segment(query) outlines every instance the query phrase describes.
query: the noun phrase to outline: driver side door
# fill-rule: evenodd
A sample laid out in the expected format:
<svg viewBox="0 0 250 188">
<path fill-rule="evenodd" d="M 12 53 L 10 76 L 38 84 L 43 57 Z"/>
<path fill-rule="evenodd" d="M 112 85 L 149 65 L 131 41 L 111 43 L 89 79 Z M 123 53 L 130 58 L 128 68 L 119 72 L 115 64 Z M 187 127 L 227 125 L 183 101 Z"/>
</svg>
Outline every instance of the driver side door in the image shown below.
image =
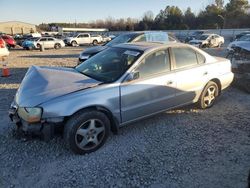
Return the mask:
<svg viewBox="0 0 250 188">
<path fill-rule="evenodd" d="M 120 85 L 121 99 L 121 115 L 123 123 L 135 120 L 167 109 L 176 105 L 176 103 L 174 99 L 176 91 L 175 92 L 176 84 L 175 77 L 175 73 L 171 72 L 171 66 L 169 53 L 169 49 L 160 50 L 154 52 L 142 60 L 139 65 L 133 72 L 138 75 L 138 79 L 130 81 L 126 81 Z"/>
</svg>

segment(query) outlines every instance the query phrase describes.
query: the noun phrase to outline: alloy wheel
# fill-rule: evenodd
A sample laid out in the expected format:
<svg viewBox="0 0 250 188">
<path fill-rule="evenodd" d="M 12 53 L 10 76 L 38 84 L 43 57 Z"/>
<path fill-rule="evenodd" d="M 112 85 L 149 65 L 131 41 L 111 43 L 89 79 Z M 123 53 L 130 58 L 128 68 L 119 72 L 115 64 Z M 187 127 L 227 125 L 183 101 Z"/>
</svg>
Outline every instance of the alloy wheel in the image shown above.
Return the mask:
<svg viewBox="0 0 250 188">
<path fill-rule="evenodd" d="M 101 143 L 104 138 L 105 134 L 105 127 L 102 121 L 101 121 L 97 119 L 90 119 L 82 124 L 77 130 L 75 136 L 75 142 L 78 147 L 84 150 L 88 150 L 92 149 L 96 147 Z"/>
<path fill-rule="evenodd" d="M 212 106 L 213 102 L 214 103 L 216 96 L 216 87 L 213 85 L 212 85 L 209 87 L 208 88 L 204 97 L 204 101 L 205 107 L 209 107 Z"/>
</svg>

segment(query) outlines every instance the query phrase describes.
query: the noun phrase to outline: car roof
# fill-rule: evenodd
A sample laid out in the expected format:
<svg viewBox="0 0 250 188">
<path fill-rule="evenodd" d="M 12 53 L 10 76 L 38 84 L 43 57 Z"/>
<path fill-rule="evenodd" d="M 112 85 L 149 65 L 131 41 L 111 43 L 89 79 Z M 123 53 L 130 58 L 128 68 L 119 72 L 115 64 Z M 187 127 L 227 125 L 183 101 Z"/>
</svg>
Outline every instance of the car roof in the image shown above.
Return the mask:
<svg viewBox="0 0 250 188">
<path fill-rule="evenodd" d="M 145 51 L 156 48 L 163 47 L 175 47 L 186 46 L 190 46 L 188 45 L 183 43 L 173 42 L 163 43 L 165 44 L 158 42 L 134 42 L 130 43 L 125 43 L 116 45 L 113 47 L 126 48 L 134 50 Z"/>
</svg>

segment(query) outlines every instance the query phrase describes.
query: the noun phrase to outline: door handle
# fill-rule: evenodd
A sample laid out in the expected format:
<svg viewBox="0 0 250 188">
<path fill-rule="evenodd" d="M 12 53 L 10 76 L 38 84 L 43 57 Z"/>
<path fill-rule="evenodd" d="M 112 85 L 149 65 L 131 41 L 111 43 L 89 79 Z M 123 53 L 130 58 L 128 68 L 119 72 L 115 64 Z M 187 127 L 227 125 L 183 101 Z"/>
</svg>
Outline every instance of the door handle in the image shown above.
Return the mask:
<svg viewBox="0 0 250 188">
<path fill-rule="evenodd" d="M 203 74 L 204 76 L 209 74 L 207 73 L 209 72 L 204 72 Z"/>
<path fill-rule="evenodd" d="M 171 81 L 168 81 L 166 85 L 172 85 L 173 83 L 173 81 L 169 80 Z"/>
</svg>

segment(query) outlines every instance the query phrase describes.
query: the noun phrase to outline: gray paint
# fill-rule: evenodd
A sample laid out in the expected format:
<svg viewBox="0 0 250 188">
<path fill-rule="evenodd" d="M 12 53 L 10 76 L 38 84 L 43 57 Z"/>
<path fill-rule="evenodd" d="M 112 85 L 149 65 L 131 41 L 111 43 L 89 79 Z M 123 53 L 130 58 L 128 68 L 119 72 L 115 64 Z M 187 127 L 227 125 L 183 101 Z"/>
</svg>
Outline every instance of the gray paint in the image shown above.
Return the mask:
<svg viewBox="0 0 250 188">
<path fill-rule="evenodd" d="M 79 73 L 73 69 L 65 68 L 31 67 L 25 77 L 18 92 L 16 97 L 18 105 L 24 107 L 39 106 L 43 108 L 42 119 L 50 118 L 67 117 L 84 108 L 96 106 L 100 106 L 109 110 L 118 121 L 120 125 L 175 107 L 195 102 L 197 101 L 202 90 L 209 80 L 216 78 L 220 80 L 223 89 L 229 86 L 233 78 L 231 71 L 231 65 L 229 60 L 223 58 L 217 59 L 196 48 L 189 45 L 179 44 L 168 44 L 164 45 L 155 43 L 139 43 L 135 44 L 121 44 L 115 47 L 134 49 L 144 51 L 144 53 L 130 68 L 120 79 L 113 83 L 106 84 L 102 84 Z M 207 63 L 189 68 L 162 73 L 146 79 L 140 79 L 127 82 L 126 78 L 140 63 L 143 58 L 152 52 L 168 48 L 174 46 L 185 46 L 193 49 L 204 55 Z"/>
</svg>

